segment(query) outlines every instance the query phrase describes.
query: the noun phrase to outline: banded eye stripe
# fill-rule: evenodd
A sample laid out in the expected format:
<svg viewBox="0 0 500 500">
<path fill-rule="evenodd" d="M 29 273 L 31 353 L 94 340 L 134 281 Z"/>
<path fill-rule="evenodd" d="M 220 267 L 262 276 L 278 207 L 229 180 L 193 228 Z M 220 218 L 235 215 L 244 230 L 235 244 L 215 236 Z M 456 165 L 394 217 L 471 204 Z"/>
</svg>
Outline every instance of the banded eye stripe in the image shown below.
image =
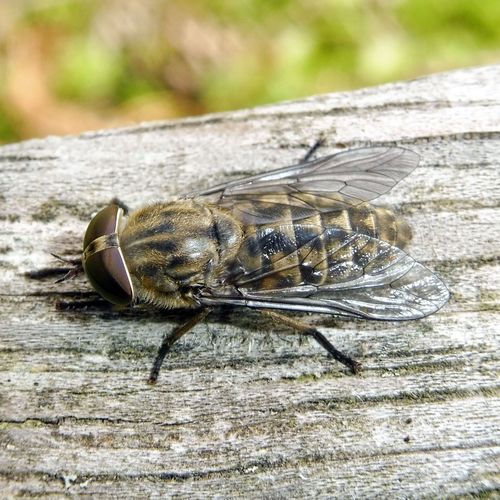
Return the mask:
<svg viewBox="0 0 500 500">
<path fill-rule="evenodd" d="M 84 250 L 83 255 L 83 261 L 87 260 L 93 255 L 108 248 L 119 247 L 119 242 L 117 233 L 113 233 L 111 234 L 106 234 L 99 237 L 90 242 Z"/>
</svg>

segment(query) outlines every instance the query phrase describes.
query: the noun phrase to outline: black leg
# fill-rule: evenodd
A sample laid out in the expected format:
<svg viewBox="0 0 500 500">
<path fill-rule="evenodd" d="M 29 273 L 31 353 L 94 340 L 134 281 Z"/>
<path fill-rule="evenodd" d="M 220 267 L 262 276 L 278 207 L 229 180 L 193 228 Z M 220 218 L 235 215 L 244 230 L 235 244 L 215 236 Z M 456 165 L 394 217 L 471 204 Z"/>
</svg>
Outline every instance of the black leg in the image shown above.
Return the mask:
<svg viewBox="0 0 500 500">
<path fill-rule="evenodd" d="M 163 362 L 165 357 L 175 342 L 192 329 L 195 325 L 201 321 L 208 315 L 211 310 L 209 309 L 203 309 L 185 323 L 175 328 L 170 334 L 166 335 L 159 349 L 151 370 L 149 380 L 148 378 L 148 383 L 155 384 L 157 380 Z"/>
<path fill-rule="evenodd" d="M 311 336 L 336 360 L 348 367 L 354 375 L 362 370 L 362 364 L 335 348 L 320 331 L 310 326 L 295 319 L 271 310 L 260 310 L 261 313 L 268 316 L 297 330 L 304 334 Z"/>
<path fill-rule="evenodd" d="M 302 160 L 302 162 L 306 162 L 310 160 L 313 155 L 325 142 L 325 138 L 321 135 L 320 138 L 316 140 L 314 144 L 309 148 Z"/>
<path fill-rule="evenodd" d="M 357 374 L 362 370 L 362 365 L 357 361 L 351 358 L 339 350 L 335 348 L 321 332 L 313 328 L 308 329 L 310 330 L 303 332 L 313 337 L 322 347 L 326 349 L 333 358 L 343 364 L 350 369 L 352 373 Z"/>
</svg>

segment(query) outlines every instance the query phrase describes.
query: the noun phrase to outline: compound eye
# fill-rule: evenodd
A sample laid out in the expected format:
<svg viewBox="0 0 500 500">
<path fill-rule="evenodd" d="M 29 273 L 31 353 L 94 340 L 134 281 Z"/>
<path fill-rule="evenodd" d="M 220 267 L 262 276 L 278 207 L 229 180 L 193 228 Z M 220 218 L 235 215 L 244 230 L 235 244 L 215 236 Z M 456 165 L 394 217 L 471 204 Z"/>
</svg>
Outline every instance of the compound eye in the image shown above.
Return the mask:
<svg viewBox="0 0 500 500">
<path fill-rule="evenodd" d="M 131 303 L 134 297 L 132 282 L 119 243 L 117 230 L 123 211 L 116 205 L 110 205 L 98 213 L 89 224 L 84 239 L 83 266 L 87 277 L 95 290 L 105 299 L 115 304 L 124 305 Z"/>
<path fill-rule="evenodd" d="M 117 232 L 118 225 L 122 210 L 117 205 L 111 204 L 100 211 L 95 215 L 89 224 L 86 231 L 83 244 L 84 250 L 85 251 L 89 244 L 98 238 L 106 235 L 110 235 Z"/>
</svg>

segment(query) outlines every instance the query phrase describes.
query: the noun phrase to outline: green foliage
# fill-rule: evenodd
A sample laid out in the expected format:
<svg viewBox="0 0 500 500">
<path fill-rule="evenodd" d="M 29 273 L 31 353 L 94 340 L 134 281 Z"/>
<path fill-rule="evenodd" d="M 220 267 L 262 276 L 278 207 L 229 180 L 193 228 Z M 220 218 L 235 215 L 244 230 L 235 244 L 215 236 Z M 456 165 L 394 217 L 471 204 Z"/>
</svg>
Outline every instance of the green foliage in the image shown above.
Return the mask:
<svg viewBox="0 0 500 500">
<path fill-rule="evenodd" d="M 78 100 L 93 101 L 106 99 L 113 100 L 117 88 L 124 79 L 125 73 L 124 66 L 125 62 L 121 55 L 92 39 L 82 36 L 77 36 L 68 41 L 60 55 L 55 76 L 55 83 L 57 90 L 61 96 Z"/>
<path fill-rule="evenodd" d="M 458 67 L 496 62 L 500 55 L 500 1 L 440 0 L 205 0 L 126 2 L 111 0 L 65 0 L 36 2 L 26 2 L 22 16 L 17 16 L 12 26 L 13 39 L 17 29 L 32 30 L 45 40 L 47 59 L 42 63 L 49 68 L 48 93 L 57 102 L 71 101 L 98 115 L 104 109 L 109 113 L 118 115 L 131 103 L 152 95 L 165 111 L 165 118 L 184 112 L 202 112 L 244 107 L 319 93 L 370 85 Z M 17 138 L 15 109 L 0 117 L 0 142 Z M 0 109 L 8 106 L 0 88 Z M 3 60 L 0 50 L 0 75 Z"/>
<path fill-rule="evenodd" d="M 37 26 L 48 26 L 67 29 L 76 32 L 86 30 L 95 14 L 97 1 L 93 0 L 63 0 L 38 2 L 34 0 L 31 5 L 28 5 L 25 11 L 24 20 L 28 25 Z"/>
<path fill-rule="evenodd" d="M 15 119 L 9 111 L 3 106 L 0 100 L 0 141 L 10 142 L 14 142 L 20 139 L 20 136 L 17 129 L 17 124 Z"/>
<path fill-rule="evenodd" d="M 466 0 L 444 0 L 433 2 L 429 0 L 372 2 L 366 1 L 295 2 L 291 1 L 270 2 L 250 1 L 240 3 L 218 0 L 213 7 L 225 22 L 231 19 L 240 19 L 238 12 L 243 13 L 242 25 L 246 30 L 250 26 L 266 36 L 265 42 L 243 57 L 208 74 L 202 84 L 202 96 L 208 109 L 227 109 L 341 89 L 377 84 L 397 79 L 412 77 L 428 72 L 495 61 L 500 53 L 500 2 L 493 0 L 474 2 Z M 255 44 L 257 39 L 249 34 Z"/>
</svg>

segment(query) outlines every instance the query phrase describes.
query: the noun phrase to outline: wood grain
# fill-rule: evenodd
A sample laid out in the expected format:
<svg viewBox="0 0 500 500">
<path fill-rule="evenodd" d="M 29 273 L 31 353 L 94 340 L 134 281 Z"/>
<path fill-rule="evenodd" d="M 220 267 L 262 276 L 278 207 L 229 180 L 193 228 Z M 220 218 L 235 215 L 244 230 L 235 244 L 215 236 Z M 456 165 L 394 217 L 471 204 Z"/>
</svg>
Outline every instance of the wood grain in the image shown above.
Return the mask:
<svg viewBox="0 0 500 500">
<path fill-rule="evenodd" d="M 500 65 L 439 74 L 416 80 L 228 113 L 93 132 L 74 137 L 53 137 L 0 147 L 0 486 L 3 497 L 53 496 L 220 498 L 390 497 L 407 498 L 498 493 L 500 437 L 499 345 L 500 135 Z M 57 285 L 51 268 L 65 267 L 49 254 L 78 254 L 89 216 L 116 196 L 133 208 L 242 176 L 297 162 L 320 136 L 326 140 L 317 155 L 364 145 L 405 145 L 423 156 L 421 165 L 377 204 L 394 206 L 410 220 L 416 234 L 410 252 L 441 275 L 453 293 L 452 301 L 437 314 L 417 322 L 395 323 L 338 320 L 327 316 L 301 316 L 319 327 L 336 346 L 358 357 L 367 369 L 356 377 L 326 357 L 321 348 L 269 322 L 254 312 L 220 311 L 179 342 L 154 388 L 144 383 L 160 340 L 183 316 L 142 307 L 123 312 L 97 300 L 84 277 Z"/>
</svg>

